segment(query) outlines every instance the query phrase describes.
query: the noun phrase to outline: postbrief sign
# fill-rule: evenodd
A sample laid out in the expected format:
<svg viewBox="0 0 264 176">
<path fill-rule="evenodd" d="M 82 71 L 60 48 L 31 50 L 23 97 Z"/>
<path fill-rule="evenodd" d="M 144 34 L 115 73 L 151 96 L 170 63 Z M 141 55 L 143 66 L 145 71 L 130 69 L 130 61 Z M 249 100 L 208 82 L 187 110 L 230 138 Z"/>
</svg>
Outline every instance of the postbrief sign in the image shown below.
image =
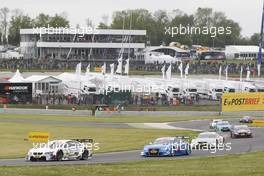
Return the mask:
<svg viewBox="0 0 264 176">
<path fill-rule="evenodd" d="M 28 135 L 28 140 L 32 142 L 48 142 L 49 138 L 49 133 L 47 132 L 30 132 Z"/>
<path fill-rule="evenodd" d="M 222 102 L 221 104 L 222 112 L 239 111 L 247 111 L 264 110 L 264 94 L 263 92 L 259 92 L 257 93 L 224 93 L 222 97 Z"/>
</svg>

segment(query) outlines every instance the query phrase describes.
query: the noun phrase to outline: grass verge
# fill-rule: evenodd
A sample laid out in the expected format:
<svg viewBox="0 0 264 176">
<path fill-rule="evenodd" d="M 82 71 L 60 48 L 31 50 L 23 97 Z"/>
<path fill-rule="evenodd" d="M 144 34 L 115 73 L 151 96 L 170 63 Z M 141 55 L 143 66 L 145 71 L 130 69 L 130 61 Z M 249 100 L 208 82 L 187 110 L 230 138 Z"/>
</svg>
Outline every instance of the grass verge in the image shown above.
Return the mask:
<svg viewBox="0 0 264 176">
<path fill-rule="evenodd" d="M 118 151 L 135 150 L 140 150 L 146 144 L 158 137 L 167 136 L 173 136 L 180 135 L 193 136 L 197 134 L 195 132 L 183 131 L 169 130 L 147 129 L 106 128 L 102 127 L 73 126 L 53 125 L 43 125 L 31 123 L 5 122 L 0 122 L 0 144 L 1 148 L 0 153 L 0 158 L 12 158 L 25 157 L 28 150 L 33 145 L 29 142 L 24 140 L 27 136 L 29 132 L 33 131 L 50 132 L 50 140 L 55 139 L 65 139 L 88 138 L 92 138 L 98 143 L 100 148 L 99 153 L 108 152 Z"/>
<path fill-rule="evenodd" d="M 82 176 L 86 175 L 95 176 L 99 176 L 103 175 L 112 176 L 124 175 L 129 176 L 173 176 L 213 176 L 224 176 L 228 175 L 237 176 L 262 176 L 264 172 L 263 164 L 264 162 L 264 152 L 256 152 L 254 153 L 235 155 L 216 157 L 194 158 L 184 158 L 160 160 L 153 160 L 133 162 L 125 163 L 107 164 L 87 165 L 65 166 L 43 166 L 11 167 L 0 167 L 0 176 L 14 176 L 18 175 L 23 176 L 53 176 L 57 175 L 70 176 L 75 175 Z"/>
</svg>

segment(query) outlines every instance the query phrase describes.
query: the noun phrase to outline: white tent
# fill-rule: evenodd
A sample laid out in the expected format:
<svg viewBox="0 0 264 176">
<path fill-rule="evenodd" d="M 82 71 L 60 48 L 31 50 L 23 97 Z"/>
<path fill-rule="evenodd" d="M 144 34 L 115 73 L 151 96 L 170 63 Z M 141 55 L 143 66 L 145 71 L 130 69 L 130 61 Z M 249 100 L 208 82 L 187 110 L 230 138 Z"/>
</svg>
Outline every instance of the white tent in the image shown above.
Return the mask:
<svg viewBox="0 0 264 176">
<path fill-rule="evenodd" d="M 16 73 L 13 75 L 13 77 L 8 80 L 9 82 L 16 83 L 24 82 L 26 80 L 24 78 L 21 74 L 19 70 L 17 69 Z"/>
<path fill-rule="evenodd" d="M 145 63 L 153 63 L 158 62 L 159 64 L 163 64 L 164 62 L 167 63 L 175 63 L 180 61 L 181 60 L 175 57 L 169 56 L 171 55 L 166 55 L 162 53 L 156 52 L 147 52 L 145 55 Z"/>
</svg>

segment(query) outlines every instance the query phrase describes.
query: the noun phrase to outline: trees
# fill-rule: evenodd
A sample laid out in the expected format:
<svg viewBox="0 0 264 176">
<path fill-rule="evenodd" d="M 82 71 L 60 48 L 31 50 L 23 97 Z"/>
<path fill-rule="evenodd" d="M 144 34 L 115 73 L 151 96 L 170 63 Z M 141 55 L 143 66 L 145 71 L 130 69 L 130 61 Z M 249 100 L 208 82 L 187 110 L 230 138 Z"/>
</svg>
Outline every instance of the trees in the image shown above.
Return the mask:
<svg viewBox="0 0 264 176">
<path fill-rule="evenodd" d="M 35 19 L 31 19 L 29 16 L 25 15 L 24 14 L 21 10 L 17 9 L 16 9 L 12 11 L 13 14 L 9 23 L 7 24 L 6 22 L 2 22 L 1 28 L 8 30 L 9 43 L 13 45 L 18 45 L 20 41 L 20 29 L 26 28 L 39 27 L 69 27 L 69 21 L 68 21 L 65 13 L 59 14 L 54 15 L 56 16 L 50 16 L 43 13 L 40 13 Z M 7 11 L 1 10 L 3 11 L 0 10 L 4 15 Z M 7 33 L 3 29 L 3 35 Z M 5 18 L 0 18 L 3 19 Z M 6 28 L 9 27 L 8 29 Z"/>
<path fill-rule="evenodd" d="M 181 23 L 184 26 L 194 26 L 194 19 L 193 15 L 188 15 L 184 13 L 177 13 L 179 14 L 175 15 L 171 22 L 171 26 L 179 26 Z M 194 37 L 195 36 L 186 34 L 187 35 L 180 35 L 173 37 L 175 38 L 170 38 L 168 42 L 176 41 L 186 45 L 192 45 L 193 43 Z"/>
<path fill-rule="evenodd" d="M 158 11 L 156 12 L 152 15 L 148 10 L 144 9 L 136 9 L 134 10 L 118 11 L 114 12 L 113 17 L 112 24 L 111 22 L 110 28 L 115 29 L 122 29 L 123 27 L 126 29 L 138 29 L 146 29 L 147 31 L 147 41 L 150 41 L 151 46 L 152 45 L 159 45 L 165 40 L 163 40 L 165 36 L 164 33 L 164 28 L 167 23 L 168 23 L 168 19 L 167 15 L 165 11 Z"/>
<path fill-rule="evenodd" d="M 258 45 L 260 40 L 260 34 L 259 33 L 255 33 L 250 37 L 249 42 L 251 45 Z"/>
<path fill-rule="evenodd" d="M 13 45 L 18 45 L 20 41 L 20 29 L 27 28 L 32 28 L 33 26 L 33 21 L 29 16 L 21 14 L 21 15 L 16 16 L 12 16 L 11 18 L 9 30 L 9 43 Z"/>
<path fill-rule="evenodd" d="M 241 30 L 239 24 L 232 20 L 227 18 L 223 12 L 214 11 L 210 8 L 198 8 L 194 14 L 189 15 L 183 12 L 178 9 L 168 12 L 163 10 L 159 10 L 152 13 L 145 9 L 141 9 L 117 11 L 113 13 L 113 19 L 111 25 L 108 27 L 115 29 L 122 29 L 124 24 L 124 29 L 129 29 L 129 21 L 132 20 L 132 29 L 143 29 L 147 30 L 147 40 L 149 40 L 151 45 L 160 45 L 163 43 L 168 44 L 173 41 L 188 45 L 195 44 L 199 44 L 207 46 L 223 47 L 229 44 L 239 44 L 241 36 L 240 34 Z M 210 33 L 206 34 L 197 33 L 195 34 L 175 35 L 173 38 L 169 35 L 165 35 L 165 27 L 179 27 L 180 25 L 185 26 L 194 27 L 198 27 L 202 29 L 204 27 L 211 28 L 217 27 L 215 28 L 222 27 L 225 29 L 230 26 L 231 32 L 230 34 L 225 31 L 223 34 L 218 34 L 212 37 Z M 100 27 L 107 27 L 102 25 L 101 23 Z"/>
<path fill-rule="evenodd" d="M 34 26 L 37 27 L 48 27 L 48 25 L 50 22 L 51 18 L 50 16 L 43 13 L 40 13 L 34 20 Z"/>
<path fill-rule="evenodd" d="M 223 12 L 214 11 L 210 8 L 198 8 L 196 12 L 192 14 L 187 14 L 178 9 L 173 10 L 169 12 L 164 10 L 158 10 L 154 12 L 151 12 L 145 9 L 138 9 L 117 11 L 112 14 L 112 21 L 108 23 L 108 16 L 104 15 L 101 23 L 99 23 L 98 28 L 105 29 L 143 29 L 147 30 L 146 42 L 150 45 L 159 45 L 163 44 L 167 45 L 171 42 L 178 42 L 186 45 L 199 44 L 207 46 L 224 47 L 225 45 L 236 44 L 252 44 L 256 45 L 258 42 L 258 34 L 254 34 L 251 38 L 243 38 L 241 35 L 241 28 L 237 22 L 227 18 Z M 34 19 L 32 19 L 28 16 L 23 14 L 21 10 L 17 9 L 13 10 L 9 22 L 10 10 L 5 7 L 0 9 L 0 37 L 5 45 L 7 42 L 7 36 L 9 36 L 10 43 L 16 45 L 19 43 L 19 28 L 46 27 L 69 27 L 70 23 L 65 12 L 53 16 L 41 13 Z M 173 37 L 165 33 L 165 28 L 170 27 L 176 27 L 180 25 L 193 27 L 221 27 L 225 28 L 230 27 L 232 31 L 230 34 L 224 33 L 213 37 L 209 34 L 194 34 L 176 35 Z M 91 19 L 87 18 L 86 22 L 87 26 L 94 26 Z"/>
<path fill-rule="evenodd" d="M 0 23 L 2 38 L 2 42 L 3 44 L 7 44 L 8 40 L 8 39 L 7 35 L 8 37 L 7 31 L 8 33 L 8 17 L 10 10 L 6 7 L 2 8 L 0 10 Z"/>
<path fill-rule="evenodd" d="M 46 14 L 42 13 L 40 13 L 34 20 L 34 27 L 47 27 L 45 28 L 50 27 L 69 27 L 69 22 L 67 18 L 67 15 L 64 13 L 59 14 L 55 14 L 55 16 L 50 16 Z"/>
<path fill-rule="evenodd" d="M 49 23 L 48 23 L 50 27 L 69 27 L 69 22 L 65 16 L 57 14 L 55 14 L 55 16 L 50 18 L 50 19 Z"/>
<path fill-rule="evenodd" d="M 223 12 L 214 12 L 213 9 L 209 8 L 198 8 L 195 14 L 194 15 L 194 25 L 197 26 L 201 27 L 206 26 L 210 28 L 211 27 L 215 27 L 217 28 L 222 27 L 226 30 L 228 26 L 231 30 L 231 34 L 227 33 L 226 31 L 221 34 L 218 33 L 215 37 L 210 36 L 210 34 L 206 35 L 194 35 L 193 37 L 193 41 L 197 44 L 199 44 L 209 46 L 220 47 L 224 47 L 225 45 L 238 44 L 240 37 L 241 28 L 240 28 L 239 24 L 230 19 L 229 20 Z"/>
</svg>

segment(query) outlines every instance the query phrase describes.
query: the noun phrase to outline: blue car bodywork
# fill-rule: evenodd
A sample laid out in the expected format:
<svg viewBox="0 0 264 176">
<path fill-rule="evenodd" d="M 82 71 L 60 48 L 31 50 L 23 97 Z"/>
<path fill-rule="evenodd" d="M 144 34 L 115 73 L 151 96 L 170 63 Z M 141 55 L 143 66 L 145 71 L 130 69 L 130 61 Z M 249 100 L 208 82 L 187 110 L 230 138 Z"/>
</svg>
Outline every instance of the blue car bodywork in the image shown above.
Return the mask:
<svg viewBox="0 0 264 176">
<path fill-rule="evenodd" d="M 183 139 L 181 139 L 177 137 L 166 137 L 162 138 L 159 138 L 155 140 L 153 144 L 148 145 L 144 146 L 142 153 L 141 151 L 141 156 L 149 157 L 153 156 L 154 157 L 176 156 L 189 155 L 191 152 L 191 148 L 189 143 Z"/>
</svg>

